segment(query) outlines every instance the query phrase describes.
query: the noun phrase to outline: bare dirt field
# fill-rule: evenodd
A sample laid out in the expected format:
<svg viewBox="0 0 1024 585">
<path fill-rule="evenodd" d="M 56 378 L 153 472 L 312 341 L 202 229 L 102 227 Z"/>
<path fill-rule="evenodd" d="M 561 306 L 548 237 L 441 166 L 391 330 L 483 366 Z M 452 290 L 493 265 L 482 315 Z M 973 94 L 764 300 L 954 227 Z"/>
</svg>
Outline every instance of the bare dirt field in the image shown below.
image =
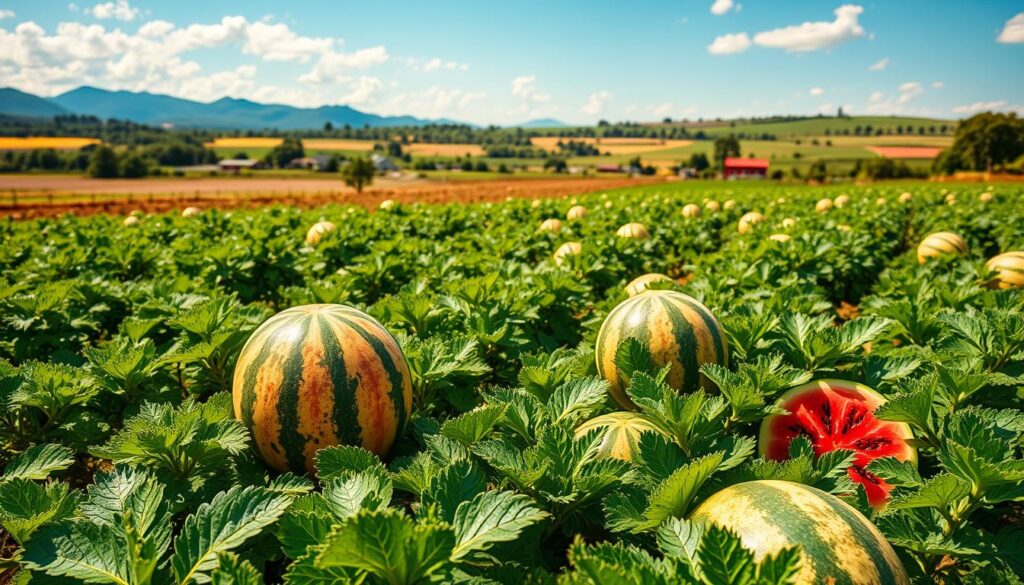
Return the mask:
<svg viewBox="0 0 1024 585">
<path fill-rule="evenodd" d="M 432 203 L 500 201 L 510 197 L 521 198 L 531 197 L 551 198 L 658 182 L 665 179 L 620 177 L 610 178 L 564 178 L 472 180 L 452 182 L 424 180 L 382 180 L 360 194 L 334 180 L 302 179 L 203 179 L 191 180 L 153 179 L 132 181 L 87 179 L 80 177 L 41 177 L 3 177 L 0 183 L 0 195 L 8 188 L 27 189 L 32 185 L 53 195 L 24 198 L 15 203 L 8 197 L 0 198 L 0 216 L 18 219 L 61 215 L 65 213 L 84 214 L 125 214 L 136 209 L 148 213 L 173 211 L 189 206 L 204 208 L 230 208 L 282 204 L 311 207 L 328 203 L 347 203 L 373 208 L 386 198 L 402 203 Z"/>
</svg>

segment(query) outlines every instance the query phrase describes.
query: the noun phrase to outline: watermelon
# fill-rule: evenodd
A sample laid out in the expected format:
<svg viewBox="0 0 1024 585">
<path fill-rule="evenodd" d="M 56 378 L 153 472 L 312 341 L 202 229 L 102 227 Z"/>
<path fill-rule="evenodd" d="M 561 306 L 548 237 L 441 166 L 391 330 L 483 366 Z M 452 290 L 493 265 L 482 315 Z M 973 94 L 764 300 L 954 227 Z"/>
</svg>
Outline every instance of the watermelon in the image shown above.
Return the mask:
<svg viewBox="0 0 1024 585">
<path fill-rule="evenodd" d="M 688 218 L 692 218 L 699 217 L 701 213 L 701 208 L 695 204 L 691 203 L 684 206 L 682 210 L 682 216 Z"/>
<path fill-rule="evenodd" d="M 335 231 L 337 228 L 333 222 L 327 221 L 319 221 L 309 228 L 306 235 L 305 240 L 309 245 L 315 245 L 319 243 L 325 234 Z"/>
<path fill-rule="evenodd" d="M 671 366 L 667 381 L 674 388 L 684 392 L 691 392 L 710 384 L 699 372 L 699 367 L 704 363 L 728 364 L 728 351 L 726 337 L 717 319 L 703 304 L 687 295 L 669 290 L 647 290 L 622 302 L 611 311 L 601 326 L 596 341 L 596 362 L 598 374 L 610 383 L 609 390 L 614 399 L 625 408 L 632 410 L 635 406 L 625 393 L 628 382 L 616 366 L 615 359 L 619 345 L 628 338 L 636 338 L 650 351 L 655 367 Z"/>
<path fill-rule="evenodd" d="M 412 382 L 408 364 L 397 342 L 381 324 L 365 313 L 349 306 L 333 304 L 295 306 L 273 316 L 253 332 L 240 353 L 233 377 L 234 415 L 250 429 L 259 453 L 270 466 L 280 471 L 313 472 L 315 454 L 319 449 L 340 444 L 359 446 L 381 456 L 385 456 L 410 417 L 412 402 Z"/>
<path fill-rule="evenodd" d="M 990 259 L 986 264 L 987 270 L 995 273 L 995 277 L 989 281 L 988 285 L 993 288 L 1012 288 L 1024 286 L 1024 251 L 1011 251 L 996 256 Z"/>
<path fill-rule="evenodd" d="M 756 225 L 765 221 L 765 216 L 757 211 L 752 211 L 742 215 L 738 223 L 738 232 L 742 235 L 752 232 Z"/>
<path fill-rule="evenodd" d="M 929 235 L 920 243 L 917 249 L 917 260 L 922 264 L 931 258 L 943 256 L 952 256 L 964 254 L 968 251 L 968 246 L 964 239 L 960 236 L 954 233 L 948 232 L 937 232 Z"/>
<path fill-rule="evenodd" d="M 553 256 L 555 263 L 560 266 L 567 261 L 572 256 L 580 255 L 582 252 L 582 244 L 579 242 L 566 242 L 559 247 L 555 252 Z"/>
<path fill-rule="evenodd" d="M 541 231 L 546 231 L 551 232 L 556 234 L 560 232 L 562 228 L 562 222 L 558 219 L 550 218 L 543 221 L 538 229 Z"/>
<path fill-rule="evenodd" d="M 582 219 L 586 216 L 588 211 L 585 207 L 579 205 L 575 205 L 569 209 L 567 213 L 567 221 L 577 221 Z"/>
<path fill-rule="evenodd" d="M 693 511 L 690 521 L 717 525 L 736 533 L 745 547 L 752 550 L 758 560 L 776 553 L 783 548 L 801 546 L 801 566 L 792 582 L 804 584 L 861 585 L 909 585 L 910 579 L 894 550 L 877 528 L 859 512 L 835 496 L 809 486 L 785 481 L 761 480 L 735 484 L 712 495 Z"/>
<path fill-rule="evenodd" d="M 616 233 L 618 237 L 644 240 L 649 238 L 650 234 L 646 227 L 640 223 L 632 222 L 624 225 L 619 228 Z"/>
<path fill-rule="evenodd" d="M 663 274 L 657 273 L 649 273 L 640 276 L 634 279 L 627 284 L 626 289 L 628 296 L 632 297 L 648 289 L 652 283 L 660 281 L 672 281 L 669 277 Z"/>
<path fill-rule="evenodd" d="M 599 443 L 593 449 L 597 458 L 613 458 L 631 462 L 634 454 L 638 452 L 639 437 L 646 432 L 663 433 L 650 420 L 643 416 L 634 412 L 618 411 L 596 417 L 583 423 L 576 429 L 575 437 L 580 438 L 597 429 L 601 438 Z"/>
<path fill-rule="evenodd" d="M 884 397 L 865 385 L 843 380 L 819 380 L 793 388 L 782 395 L 776 404 L 791 414 L 770 415 L 763 420 L 760 428 L 759 451 L 764 458 L 780 461 L 788 458 L 791 441 L 798 436 L 804 436 L 810 441 L 817 456 L 836 449 L 847 449 L 855 452 L 855 458 L 848 472 L 850 479 L 864 486 L 869 502 L 876 507 L 883 506 L 892 486 L 864 469 L 872 460 L 892 456 L 901 461 L 917 462 L 917 450 L 907 442 L 913 437 L 909 424 L 882 421 L 874 417 L 874 410 L 885 401 Z"/>
</svg>

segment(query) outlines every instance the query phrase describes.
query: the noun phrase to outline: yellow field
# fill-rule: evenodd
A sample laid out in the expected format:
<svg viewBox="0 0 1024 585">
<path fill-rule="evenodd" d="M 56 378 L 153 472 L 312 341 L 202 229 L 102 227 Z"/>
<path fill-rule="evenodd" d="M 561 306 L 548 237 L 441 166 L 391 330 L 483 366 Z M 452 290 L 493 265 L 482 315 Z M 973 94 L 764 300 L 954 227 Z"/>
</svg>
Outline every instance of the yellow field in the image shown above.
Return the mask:
<svg viewBox="0 0 1024 585">
<path fill-rule="evenodd" d="M 0 137 L 0 150 L 23 150 L 44 149 L 67 150 L 76 150 L 90 145 L 99 144 L 101 140 L 90 138 L 66 137 Z"/>
<path fill-rule="evenodd" d="M 560 137 L 537 137 L 530 139 L 533 145 L 549 151 L 558 151 L 557 145 L 559 141 L 567 142 L 572 140 L 596 145 L 602 153 L 614 155 L 623 155 L 638 154 L 689 146 L 693 142 L 689 140 L 662 140 L 651 138 L 582 138 Z"/>
<path fill-rule="evenodd" d="M 826 140 L 830 140 L 834 146 L 858 146 L 862 147 L 885 146 L 926 146 L 943 148 L 951 146 L 953 142 L 953 136 L 923 136 L 906 134 L 908 135 L 862 136 L 818 136 L 817 138 L 822 145 Z M 811 138 L 804 138 L 804 144 L 808 143 Z"/>
<path fill-rule="evenodd" d="M 424 156 L 446 156 L 451 157 L 471 155 L 472 156 L 483 156 L 486 154 L 480 145 L 472 144 L 440 144 L 416 143 L 415 144 L 403 145 L 403 150 L 415 155 Z"/>
</svg>

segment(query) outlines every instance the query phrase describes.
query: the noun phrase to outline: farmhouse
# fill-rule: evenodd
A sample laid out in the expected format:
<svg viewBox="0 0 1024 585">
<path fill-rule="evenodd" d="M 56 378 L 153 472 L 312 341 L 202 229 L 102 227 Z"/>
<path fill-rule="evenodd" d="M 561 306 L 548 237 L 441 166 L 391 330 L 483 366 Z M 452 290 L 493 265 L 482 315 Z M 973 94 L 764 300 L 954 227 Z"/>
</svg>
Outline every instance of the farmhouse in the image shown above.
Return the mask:
<svg viewBox="0 0 1024 585">
<path fill-rule="evenodd" d="M 400 170 L 399 168 L 389 157 L 377 154 L 371 155 L 371 160 L 377 172 L 387 172 Z"/>
<path fill-rule="evenodd" d="M 292 160 L 287 164 L 287 168 L 292 169 L 296 169 L 319 170 L 320 166 L 320 163 L 318 159 L 313 157 L 300 157 Z"/>
<path fill-rule="evenodd" d="M 602 173 L 622 173 L 623 171 L 622 167 L 617 164 L 601 164 L 596 167 L 597 172 Z"/>
<path fill-rule="evenodd" d="M 238 173 L 242 170 L 262 168 L 259 160 L 237 159 L 224 159 L 219 162 L 218 166 L 221 171 L 228 172 Z"/>
<path fill-rule="evenodd" d="M 731 157 L 727 157 L 724 162 L 724 179 L 766 178 L 769 165 L 769 161 L 765 159 Z"/>
</svg>

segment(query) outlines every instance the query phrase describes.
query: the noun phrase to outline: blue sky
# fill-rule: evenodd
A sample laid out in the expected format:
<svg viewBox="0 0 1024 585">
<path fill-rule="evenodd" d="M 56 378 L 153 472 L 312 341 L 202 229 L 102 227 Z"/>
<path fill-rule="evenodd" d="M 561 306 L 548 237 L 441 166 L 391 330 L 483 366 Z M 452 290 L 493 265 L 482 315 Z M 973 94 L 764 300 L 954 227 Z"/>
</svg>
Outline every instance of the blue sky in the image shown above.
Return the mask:
<svg viewBox="0 0 1024 585">
<path fill-rule="evenodd" d="M 1024 2 L 915 0 L 852 2 L 742 0 L 622 1 L 425 2 L 309 1 L 194 2 L 0 0 L 0 85 L 51 96 L 81 85 L 164 93 L 207 102 L 226 96 L 303 106 L 344 103 L 365 111 L 503 124 L 548 116 L 568 121 L 676 119 L 832 112 L 841 105 L 850 113 L 961 117 L 983 109 L 1024 111 Z"/>
</svg>

